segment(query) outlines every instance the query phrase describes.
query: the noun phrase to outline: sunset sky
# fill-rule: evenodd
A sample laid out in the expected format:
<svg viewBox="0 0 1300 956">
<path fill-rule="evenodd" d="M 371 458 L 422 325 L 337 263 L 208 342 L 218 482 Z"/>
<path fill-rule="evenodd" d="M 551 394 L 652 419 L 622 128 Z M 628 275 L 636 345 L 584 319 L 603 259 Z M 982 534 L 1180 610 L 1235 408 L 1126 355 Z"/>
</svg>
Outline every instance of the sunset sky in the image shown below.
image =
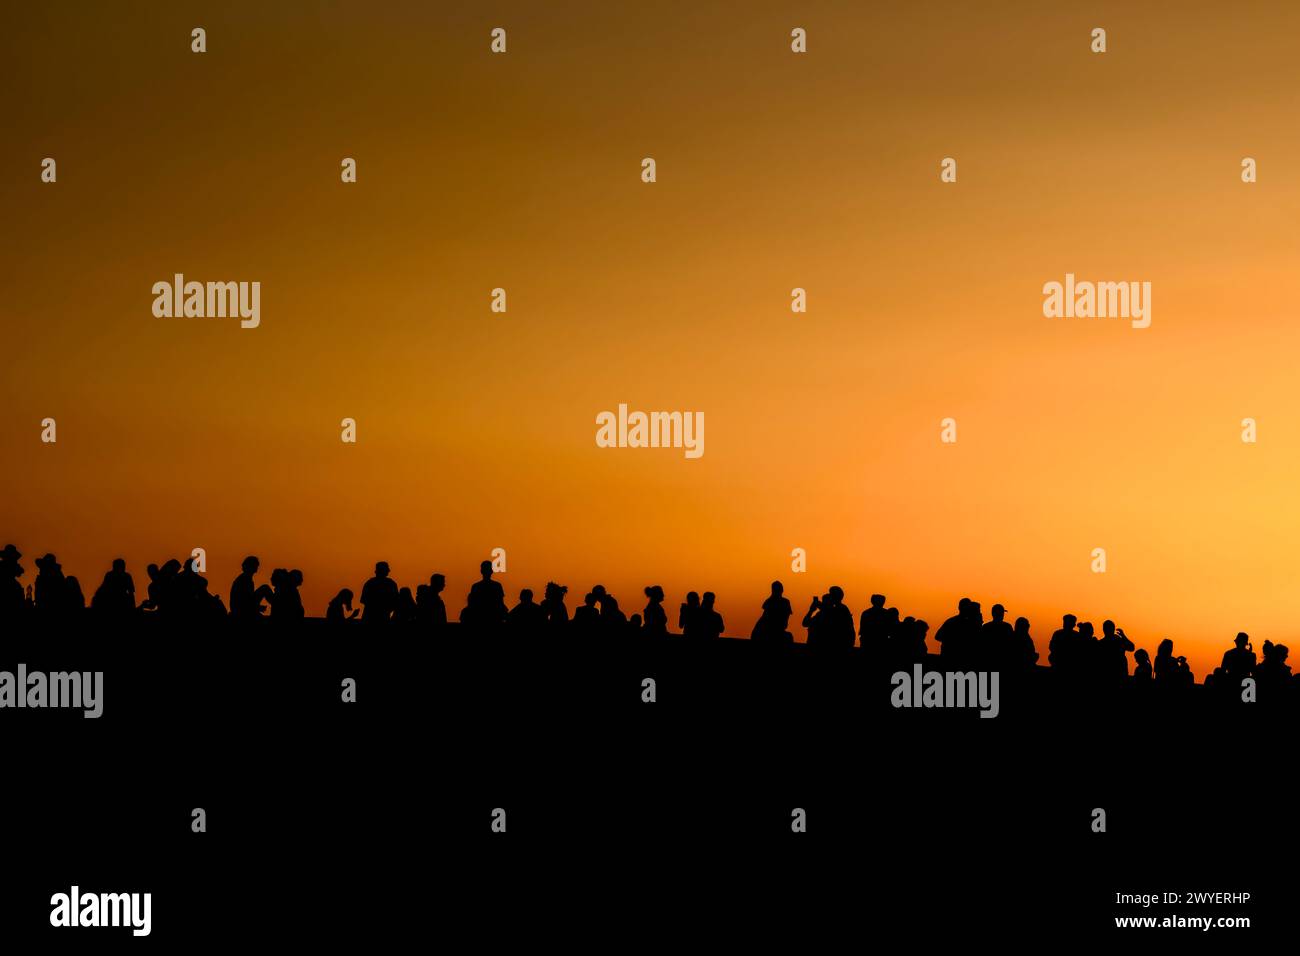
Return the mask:
<svg viewBox="0 0 1300 956">
<path fill-rule="evenodd" d="M 492 548 L 507 549 L 506 594 L 555 580 L 570 586 L 570 608 L 598 581 L 638 612 L 645 584 L 662 584 L 673 614 L 686 589 L 715 590 L 729 633 L 748 635 L 771 580 L 781 578 L 800 618 L 811 596 L 839 583 L 856 616 L 874 590 L 935 629 L 964 595 L 1030 618 L 1040 654 L 1065 611 L 1097 624 L 1109 616 L 1150 652 L 1167 635 L 1201 680 L 1239 631 L 1292 644 L 1300 533 L 1300 324 L 1295 319 L 1300 257 L 1300 8 L 1290 4 L 1050 5 L 901 4 L 870 12 L 858 4 L 338 3 L 26 5 L 6 18 L 1 153 L 0 542 L 19 546 L 30 584 L 36 556 L 51 550 L 90 595 L 115 556 L 125 557 L 142 592 L 146 565 L 205 547 L 212 587 L 225 597 L 244 554 L 303 571 L 309 615 L 384 559 L 404 586 L 444 572 L 453 613 Z M 706 453 L 597 448 L 595 415 L 618 407 L 705 412 Z M 154 318 L 151 286 L 180 272 L 192 280 L 261 282 L 261 327 L 244 331 L 236 319 Z M 1152 282 L 1152 322 L 1044 318 L 1042 285 L 1078 279 Z M 508 53 L 489 53 L 490 29 L 508 30 Z M 808 314 L 790 313 L 791 288 L 807 289 Z M 808 30 L 808 54 L 790 52 L 791 28 Z M 1108 30 L 1108 53 L 1090 53 L 1090 30 Z M 944 156 L 958 159 L 958 182 L 938 181 Z M 342 418 L 357 419 L 358 444 L 340 442 Z M 342 158 L 357 159 L 358 183 L 340 183 Z M 807 549 L 808 573 L 790 573 L 792 548 Z M 189 52 L 193 27 L 206 28 L 208 53 Z M 57 419 L 58 444 L 40 443 L 44 417 Z M 57 159 L 58 183 L 40 182 L 42 158 Z M 1258 420 L 1258 443 L 1241 442 L 1242 418 Z M 508 292 L 507 314 L 488 311 L 496 286 Z M 1258 183 L 1240 181 L 1245 156 L 1258 160 Z M 958 442 L 940 443 L 943 418 L 957 420 Z M 645 156 L 657 159 L 657 183 L 640 182 Z M 1095 547 L 1107 549 L 1107 573 L 1089 569 Z"/>
</svg>

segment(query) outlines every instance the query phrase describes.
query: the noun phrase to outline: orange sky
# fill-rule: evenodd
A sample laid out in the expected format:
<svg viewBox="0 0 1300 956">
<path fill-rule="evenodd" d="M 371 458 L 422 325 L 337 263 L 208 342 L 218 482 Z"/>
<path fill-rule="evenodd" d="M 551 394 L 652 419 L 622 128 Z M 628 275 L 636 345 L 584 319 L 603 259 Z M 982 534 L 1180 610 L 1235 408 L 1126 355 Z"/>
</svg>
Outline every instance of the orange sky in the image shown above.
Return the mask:
<svg viewBox="0 0 1300 956">
<path fill-rule="evenodd" d="M 17 10 L 4 38 L 5 132 L 0 153 L 3 315 L 0 536 L 34 557 L 52 550 L 90 593 L 114 556 L 125 556 L 143 588 L 144 564 L 206 548 L 213 587 L 224 594 L 244 554 L 303 570 L 309 614 L 385 558 L 402 585 L 445 572 L 457 607 L 481 558 L 506 548 L 508 594 L 556 578 L 577 598 L 598 580 L 638 611 L 642 585 L 715 590 L 730 633 L 748 633 L 771 579 L 781 577 L 797 609 L 836 582 L 856 613 L 875 589 L 936 627 L 963 594 L 1031 618 L 1041 652 L 1062 611 L 1116 622 L 1149 651 L 1168 635 L 1201 678 L 1239 630 L 1285 642 L 1289 637 L 1300 445 L 1295 378 L 1300 127 L 1294 120 L 1300 9 L 1282 3 L 1161 7 L 1098 3 L 1070 13 L 1027 2 L 993 12 L 958 2 L 868 12 L 847 4 L 592 4 L 405 5 L 326 3 L 298 13 L 276 4 L 181 4 Z M 192 279 L 261 281 L 261 328 L 241 331 L 237 320 L 154 318 L 150 286 L 179 272 Z M 634 409 L 704 411 L 706 454 L 596 447 L 594 416 L 625 401 Z M 1042 285 L 1070 272 L 1082 279 L 1152 282 L 1153 324 L 1042 317 Z M 491 27 L 508 29 L 508 54 L 487 52 Z M 808 54 L 789 52 L 791 27 L 808 29 Z M 958 159 L 958 183 L 939 183 L 941 157 Z M 342 157 L 358 159 L 358 184 L 339 183 Z M 808 289 L 809 313 L 790 314 L 792 287 Z M 791 548 L 808 549 L 808 574 L 790 574 Z M 1259 183 L 1240 182 L 1241 157 L 1258 159 Z M 494 286 L 508 289 L 508 314 L 488 312 Z M 358 445 L 338 440 L 342 417 L 358 420 Z M 1092 27 L 1108 29 L 1108 53 L 1089 53 Z M 208 53 L 189 52 L 191 27 L 208 30 Z M 44 416 L 57 418 L 58 444 L 38 441 Z M 942 418 L 958 420 L 958 443 L 939 443 Z M 38 181 L 43 157 L 58 160 L 58 183 Z M 658 183 L 639 181 L 643 156 L 658 160 Z M 1092 548 L 1107 548 L 1108 573 L 1090 572 Z M 1258 444 L 1240 442 L 1245 416 L 1259 421 Z"/>
</svg>

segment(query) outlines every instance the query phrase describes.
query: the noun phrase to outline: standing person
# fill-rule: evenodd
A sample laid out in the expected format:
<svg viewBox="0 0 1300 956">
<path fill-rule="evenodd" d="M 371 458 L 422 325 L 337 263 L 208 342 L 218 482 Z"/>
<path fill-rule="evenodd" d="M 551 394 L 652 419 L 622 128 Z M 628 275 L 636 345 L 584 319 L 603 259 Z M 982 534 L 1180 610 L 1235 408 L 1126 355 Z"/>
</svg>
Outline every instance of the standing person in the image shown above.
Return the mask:
<svg viewBox="0 0 1300 956">
<path fill-rule="evenodd" d="M 707 640 L 712 640 L 720 637 L 724 630 L 724 622 L 721 614 L 715 610 L 716 595 L 712 592 L 704 592 L 700 608 L 700 625 L 701 637 Z"/>
<path fill-rule="evenodd" d="M 467 597 L 466 605 L 461 617 L 462 623 L 481 628 L 495 628 L 505 623 L 508 612 L 502 585 L 492 579 L 493 572 L 492 561 L 485 560 L 480 563 L 481 579 L 473 584 Z"/>
<path fill-rule="evenodd" d="M 784 596 L 782 581 L 772 581 L 769 597 L 762 603 L 762 612 L 751 633 L 751 639 L 766 644 L 793 644 L 793 636 L 788 629 L 788 622 L 793 613 L 790 601 Z"/>
<path fill-rule="evenodd" d="M 642 633 L 648 637 L 662 637 L 667 635 L 667 614 L 663 607 L 665 596 L 662 586 L 652 585 L 645 588 L 644 593 L 648 601 L 642 617 L 643 624 Z"/>
<path fill-rule="evenodd" d="M 376 562 L 374 576 L 364 584 L 360 599 L 363 608 L 362 621 L 366 623 L 377 624 L 387 623 L 396 606 L 399 592 L 397 584 L 389 576 L 390 569 L 387 561 Z"/>
</svg>

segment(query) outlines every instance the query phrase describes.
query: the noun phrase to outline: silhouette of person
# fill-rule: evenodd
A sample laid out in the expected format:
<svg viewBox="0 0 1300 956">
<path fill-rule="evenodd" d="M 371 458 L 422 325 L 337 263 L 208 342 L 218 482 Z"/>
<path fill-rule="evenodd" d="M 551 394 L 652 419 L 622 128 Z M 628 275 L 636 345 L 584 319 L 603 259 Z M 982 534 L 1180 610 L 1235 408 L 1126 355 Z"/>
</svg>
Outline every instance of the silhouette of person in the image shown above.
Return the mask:
<svg viewBox="0 0 1300 956">
<path fill-rule="evenodd" d="M 1162 640 L 1158 646 L 1156 658 L 1153 663 L 1154 680 L 1159 686 L 1170 687 L 1177 686 L 1181 683 L 1178 663 L 1173 654 L 1173 641 L 1167 638 Z"/>
<path fill-rule="evenodd" d="M 573 616 L 573 624 L 574 630 L 579 636 L 590 637 L 595 631 L 599 623 L 599 613 L 596 607 L 597 596 L 592 592 L 588 592 L 584 597 L 583 605 L 575 609 Z"/>
<path fill-rule="evenodd" d="M 341 623 L 347 620 L 355 619 L 360 612 L 352 607 L 354 595 L 350 589 L 344 588 L 329 602 L 326 613 L 326 621 L 332 623 Z"/>
<path fill-rule="evenodd" d="M 473 584 L 467 597 L 467 603 L 461 617 L 462 622 L 470 626 L 487 629 L 497 627 L 505 622 L 507 615 L 507 608 L 502 585 L 492 579 L 493 570 L 491 561 L 485 560 L 480 563 L 481 579 Z"/>
<path fill-rule="evenodd" d="M 428 584 L 419 585 L 416 590 L 416 615 L 420 622 L 436 631 L 442 630 L 447 625 L 446 607 L 441 595 L 445 588 L 445 576 L 439 573 L 432 574 Z"/>
<path fill-rule="evenodd" d="M 36 559 L 36 565 L 39 570 L 35 582 L 35 607 L 37 611 L 46 613 L 61 611 L 64 607 L 65 589 L 66 581 L 61 568 L 54 555 L 47 553 L 44 557 Z"/>
<path fill-rule="evenodd" d="M 568 588 L 551 581 L 546 585 L 542 605 L 549 628 L 554 632 L 558 633 L 564 631 L 569 623 L 569 616 L 565 600 Z"/>
<path fill-rule="evenodd" d="M 1256 667 L 1257 662 L 1255 653 L 1251 647 L 1248 634 L 1241 632 L 1236 635 L 1234 642 L 1234 647 L 1226 652 L 1223 656 L 1221 668 L 1223 676 L 1233 684 L 1239 687 L 1243 679 L 1252 675 Z"/>
<path fill-rule="evenodd" d="M 648 637 L 663 637 L 667 635 L 667 615 L 663 605 L 666 596 L 661 586 L 654 585 L 643 588 L 648 602 L 644 610 L 642 621 L 643 625 L 641 633 Z"/>
<path fill-rule="evenodd" d="M 507 623 L 512 634 L 534 636 L 541 631 L 542 627 L 546 620 L 546 613 L 542 606 L 534 602 L 534 594 L 531 589 L 525 588 L 520 591 L 518 604 L 508 612 Z"/>
<path fill-rule="evenodd" d="M 396 582 L 389 577 L 390 570 L 387 561 L 376 562 L 374 576 L 364 584 L 360 598 L 363 610 L 361 619 L 363 623 L 380 624 L 388 622 L 396 606 L 399 592 Z"/>
<path fill-rule="evenodd" d="M 891 631 L 891 618 L 885 607 L 886 595 L 874 594 L 870 596 L 870 606 L 861 613 L 859 635 L 859 643 L 862 648 L 876 654 L 880 653 Z"/>
<path fill-rule="evenodd" d="M 982 661 L 990 663 L 993 669 L 1001 671 L 1011 667 L 1017 656 L 1017 640 L 1012 625 L 1005 620 L 1005 606 L 996 603 L 991 609 L 991 621 L 982 625 L 980 633 L 979 656 Z"/>
<path fill-rule="evenodd" d="M 1122 682 L 1128 677 L 1128 664 L 1127 653 L 1133 651 L 1135 646 L 1122 629 L 1118 629 L 1112 620 L 1107 619 L 1103 623 L 1103 635 L 1096 645 L 1096 658 L 1097 662 L 1096 675 L 1099 680 L 1114 684 Z"/>
<path fill-rule="evenodd" d="M 1015 623 L 1014 629 L 1013 650 L 1010 663 L 1015 667 L 1030 669 L 1034 667 L 1037 663 L 1039 656 L 1030 633 L 1030 621 L 1024 617 L 1018 617 Z"/>
<path fill-rule="evenodd" d="M 1049 665 L 1065 674 L 1073 673 L 1078 662 L 1078 643 L 1079 633 L 1075 628 L 1078 619 L 1072 614 L 1065 614 L 1063 618 L 1063 627 L 1054 632 L 1049 642 Z"/>
<path fill-rule="evenodd" d="M 215 616 L 213 598 L 208 589 L 208 580 L 198 572 L 195 559 L 188 558 L 181 562 L 177 562 L 179 570 L 171 579 L 171 594 L 174 610 L 181 616 L 190 620 L 209 619 Z"/>
<path fill-rule="evenodd" d="M 908 618 L 912 622 L 909 628 L 904 628 L 904 640 L 903 649 L 906 653 L 908 659 L 915 661 L 924 660 L 928 654 L 928 648 L 926 642 L 929 626 L 925 620 Z"/>
<path fill-rule="evenodd" d="M 807 644 L 818 652 L 847 650 L 853 647 L 855 637 L 852 613 L 843 603 L 843 589 L 833 585 L 821 599 L 814 597 L 802 623 L 808 630 Z"/>
<path fill-rule="evenodd" d="M 271 610 L 271 619 L 278 624 L 287 624 L 302 620 L 305 612 L 298 589 L 303 581 L 302 571 L 279 568 L 272 571 L 271 580 L 273 592 L 270 598 Z"/>
<path fill-rule="evenodd" d="M 934 637 L 940 646 L 940 657 L 948 667 L 963 667 L 971 658 L 979 632 L 978 608 L 970 598 L 962 598 L 959 602 L 956 614 L 944 621 Z"/>
<path fill-rule="evenodd" d="M 230 612 L 232 617 L 241 621 L 245 621 L 259 618 L 266 611 L 262 600 L 269 600 L 274 592 L 268 585 L 256 586 L 253 578 L 261 565 L 257 556 L 247 556 L 241 564 L 241 571 L 232 584 L 230 591 Z"/>
<path fill-rule="evenodd" d="M 806 644 L 810 649 L 821 650 L 828 644 L 825 635 L 825 624 L 827 619 L 825 615 L 825 608 L 829 606 L 831 599 L 830 593 L 826 593 L 819 597 L 815 594 L 810 602 L 809 608 L 802 619 L 801 624 L 807 631 Z"/>
<path fill-rule="evenodd" d="M 601 586 L 597 585 L 593 591 L 600 608 L 599 623 L 601 631 L 608 636 L 623 636 L 627 630 L 627 617 L 620 609 L 617 600 Z"/>
<path fill-rule="evenodd" d="M 162 598 L 162 573 L 160 568 L 157 564 L 151 563 L 146 566 L 146 573 L 150 583 L 147 585 L 146 598 L 140 605 L 140 609 L 146 611 L 158 611 Z"/>
<path fill-rule="evenodd" d="M 64 610 L 72 612 L 84 610 L 86 604 L 83 592 L 77 576 L 67 576 L 65 580 L 64 599 Z"/>
<path fill-rule="evenodd" d="M 716 595 L 712 592 L 705 592 L 702 597 L 699 613 L 699 620 L 698 625 L 701 638 L 708 640 L 718 639 L 724 631 L 724 623 L 722 615 L 715 608 Z"/>
<path fill-rule="evenodd" d="M 1262 659 L 1255 670 L 1255 676 L 1259 690 L 1259 698 L 1262 703 L 1273 703 L 1279 701 L 1290 688 L 1292 681 L 1291 667 L 1286 662 L 1289 652 L 1288 646 L 1265 640 L 1262 649 Z"/>
<path fill-rule="evenodd" d="M 413 595 L 409 587 L 400 587 L 392 616 L 393 622 L 408 624 L 418 621 L 418 609 Z"/>
<path fill-rule="evenodd" d="M 782 581 L 772 581 L 769 597 L 762 603 L 762 612 L 751 633 L 751 639 L 772 645 L 779 644 L 787 645 L 793 643 L 793 636 L 788 629 L 788 624 L 793 612 L 789 599 L 784 596 Z"/>
<path fill-rule="evenodd" d="M 23 556 L 13 544 L 7 544 L 0 554 L 0 619 L 13 620 L 25 611 L 24 590 L 19 580 L 25 571 L 18 561 Z"/>
<path fill-rule="evenodd" d="M 196 574 L 197 588 L 195 595 L 194 611 L 196 616 L 208 622 L 216 622 L 226 619 L 226 607 L 219 596 L 211 593 L 208 589 L 209 583 L 207 579 Z"/>
<path fill-rule="evenodd" d="M 127 572 L 124 559 L 118 558 L 113 561 L 110 571 L 106 572 L 101 584 L 92 597 L 91 606 L 96 612 L 118 616 L 131 613 L 135 608 L 135 586 L 131 575 Z"/>
<path fill-rule="evenodd" d="M 1153 668 L 1149 653 L 1146 649 L 1137 649 L 1134 654 L 1135 663 L 1133 676 L 1135 685 L 1140 689 L 1144 689 L 1150 686 L 1153 679 Z"/>
<path fill-rule="evenodd" d="M 1076 679 L 1085 684 L 1092 684 L 1097 680 L 1100 668 L 1098 649 L 1098 641 L 1095 637 L 1095 630 L 1092 622 L 1079 622 L 1077 635 L 1074 639 L 1074 674 Z"/>
<path fill-rule="evenodd" d="M 689 591 L 684 602 L 679 608 L 679 630 L 684 636 L 691 637 L 698 636 L 697 622 L 700 608 L 700 595 L 694 591 Z"/>
</svg>

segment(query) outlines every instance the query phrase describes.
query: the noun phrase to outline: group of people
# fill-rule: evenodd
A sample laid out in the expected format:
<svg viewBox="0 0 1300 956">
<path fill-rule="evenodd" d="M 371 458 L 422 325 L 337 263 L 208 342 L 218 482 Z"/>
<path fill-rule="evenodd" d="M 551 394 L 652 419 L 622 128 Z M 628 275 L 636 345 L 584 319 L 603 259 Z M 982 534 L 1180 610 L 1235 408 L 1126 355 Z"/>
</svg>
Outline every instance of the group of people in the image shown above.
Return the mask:
<svg viewBox="0 0 1300 956">
<path fill-rule="evenodd" d="M 260 559 L 249 555 L 229 591 L 229 610 L 189 558 L 148 565 L 147 595 L 137 603 L 135 584 L 122 559 L 116 559 L 91 598 L 90 608 L 104 616 L 151 615 L 172 619 L 295 622 L 306 617 L 300 591 L 304 577 L 300 569 L 274 568 L 267 583 L 256 583 Z M 549 582 L 539 603 L 531 589 L 523 589 L 511 608 L 489 561 L 483 561 L 458 619 L 466 629 L 523 635 L 558 631 L 593 637 L 666 637 L 669 633 L 664 589 L 656 584 L 645 588 L 645 609 L 627 616 L 603 585 L 593 586 L 570 616 L 566 603 L 567 587 Z M 1109 619 L 1098 638 L 1092 624 L 1067 613 L 1048 643 L 1048 665 L 1066 678 L 1091 685 L 1120 683 L 1130 678 L 1129 654 L 1133 653 L 1132 681 L 1139 686 L 1186 687 L 1195 682 L 1185 657 L 1173 655 L 1173 640 L 1161 641 L 1154 660 Z M 835 585 L 812 602 L 802 620 L 810 650 L 823 655 L 858 649 L 893 665 L 926 658 L 929 624 L 885 605 L 886 596 L 874 593 L 856 625 L 841 588 Z M 1008 623 L 1004 606 L 995 603 L 986 622 L 979 602 L 962 597 L 956 614 L 944 621 L 934 636 L 942 664 L 951 669 L 1030 670 L 1040 661 L 1026 617 Z M 444 575 L 436 573 L 413 591 L 394 582 L 387 563 L 380 561 L 363 587 L 355 609 L 353 590 L 342 588 L 329 603 L 324 618 L 334 625 L 360 617 L 363 624 L 414 624 L 437 630 L 448 623 Z M 37 578 L 23 591 L 21 553 L 10 543 L 0 554 L 0 621 L 31 613 L 46 617 L 83 611 L 87 604 L 76 576 L 66 576 L 52 553 L 36 559 Z M 1205 683 L 1231 690 L 1247 678 L 1278 687 L 1292 680 L 1286 645 L 1265 641 L 1258 659 L 1247 635 L 1242 632 Z M 713 592 L 691 592 L 680 606 L 676 624 L 685 641 L 713 641 L 726 629 Z M 774 582 L 750 637 L 755 643 L 775 647 L 795 643 L 788 626 L 794 611 L 780 581 Z"/>
</svg>

